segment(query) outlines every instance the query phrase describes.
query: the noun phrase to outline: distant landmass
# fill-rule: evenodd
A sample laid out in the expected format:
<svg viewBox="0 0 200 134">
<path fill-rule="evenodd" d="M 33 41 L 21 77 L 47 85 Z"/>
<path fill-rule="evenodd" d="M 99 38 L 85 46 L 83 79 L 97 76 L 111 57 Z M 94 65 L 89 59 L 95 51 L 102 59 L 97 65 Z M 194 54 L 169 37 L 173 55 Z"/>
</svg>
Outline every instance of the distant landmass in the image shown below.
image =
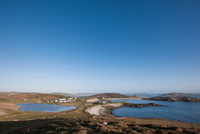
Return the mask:
<svg viewBox="0 0 200 134">
<path fill-rule="evenodd" d="M 49 94 L 56 95 L 72 95 L 68 93 L 56 92 L 51 93 Z"/>
<path fill-rule="evenodd" d="M 111 98 L 129 98 L 130 96 L 118 93 L 101 93 L 103 94 L 99 94 L 93 95 L 93 97 L 97 97 L 98 99 L 98 97 Z"/>
<path fill-rule="evenodd" d="M 184 97 L 186 96 L 182 97 L 156 97 L 144 98 L 142 99 L 149 100 L 164 101 L 177 101 L 192 102 L 200 102 L 200 98 L 188 97 Z"/>
<path fill-rule="evenodd" d="M 178 96 L 183 95 L 181 96 L 186 95 L 200 95 L 200 93 L 167 93 L 165 94 L 161 94 L 164 95 L 169 95 L 174 96 Z"/>
</svg>

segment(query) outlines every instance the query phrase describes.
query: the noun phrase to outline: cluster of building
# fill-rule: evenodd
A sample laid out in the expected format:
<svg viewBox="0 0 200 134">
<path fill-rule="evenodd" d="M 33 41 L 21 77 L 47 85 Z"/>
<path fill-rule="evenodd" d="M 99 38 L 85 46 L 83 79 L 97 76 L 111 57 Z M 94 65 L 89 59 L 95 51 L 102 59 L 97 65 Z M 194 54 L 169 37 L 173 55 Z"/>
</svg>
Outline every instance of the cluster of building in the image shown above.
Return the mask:
<svg viewBox="0 0 200 134">
<path fill-rule="evenodd" d="M 67 102 L 74 102 L 76 99 L 76 97 L 71 97 L 67 98 L 61 98 L 57 100 L 54 100 L 54 102 L 66 103 Z"/>
</svg>

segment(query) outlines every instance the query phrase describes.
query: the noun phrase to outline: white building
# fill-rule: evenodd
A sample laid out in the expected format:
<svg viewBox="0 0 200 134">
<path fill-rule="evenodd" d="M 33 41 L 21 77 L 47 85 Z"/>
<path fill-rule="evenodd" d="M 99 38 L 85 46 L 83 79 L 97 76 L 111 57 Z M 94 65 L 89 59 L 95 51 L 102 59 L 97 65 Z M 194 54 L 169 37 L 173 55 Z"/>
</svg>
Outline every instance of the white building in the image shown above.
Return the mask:
<svg viewBox="0 0 200 134">
<path fill-rule="evenodd" d="M 67 99 L 65 98 L 61 98 L 58 100 L 54 100 L 54 102 L 66 103 L 67 102 L 73 102 L 77 99 L 75 97 L 71 97 Z"/>
</svg>

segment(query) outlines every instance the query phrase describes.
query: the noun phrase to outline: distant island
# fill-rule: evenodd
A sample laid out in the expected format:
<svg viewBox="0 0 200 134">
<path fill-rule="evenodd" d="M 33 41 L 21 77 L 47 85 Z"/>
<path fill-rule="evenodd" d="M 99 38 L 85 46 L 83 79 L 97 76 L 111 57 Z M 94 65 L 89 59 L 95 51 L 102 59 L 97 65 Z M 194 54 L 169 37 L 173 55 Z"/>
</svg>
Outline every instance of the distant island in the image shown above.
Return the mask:
<svg viewBox="0 0 200 134">
<path fill-rule="evenodd" d="M 182 97 L 156 97 L 142 98 L 145 100 L 149 100 L 164 101 L 169 101 L 173 102 L 177 101 L 192 102 L 200 102 L 200 98 L 188 97 L 184 96 Z"/>
<path fill-rule="evenodd" d="M 200 93 L 165 93 L 167 94 L 163 94 L 161 95 L 165 95 L 168 96 L 166 95 L 174 96 L 178 96 L 191 95 L 200 95 Z"/>
</svg>

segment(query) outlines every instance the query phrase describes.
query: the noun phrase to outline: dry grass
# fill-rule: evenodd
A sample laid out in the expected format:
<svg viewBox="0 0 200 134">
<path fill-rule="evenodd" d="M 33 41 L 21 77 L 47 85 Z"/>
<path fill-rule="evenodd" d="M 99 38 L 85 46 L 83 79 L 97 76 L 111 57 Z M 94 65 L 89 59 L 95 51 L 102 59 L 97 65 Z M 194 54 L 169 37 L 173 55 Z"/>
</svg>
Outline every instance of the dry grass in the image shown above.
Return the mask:
<svg viewBox="0 0 200 134">
<path fill-rule="evenodd" d="M 145 122 L 140 119 L 131 118 L 105 117 L 96 116 L 92 117 L 84 117 L 80 118 L 74 117 L 51 120 L 48 124 L 40 125 L 40 127 L 29 127 L 29 129 L 25 128 L 14 132 L 27 133 L 60 133 L 60 134 L 64 133 L 71 134 L 71 133 L 78 134 L 84 133 L 85 134 L 105 134 L 117 134 L 122 133 L 127 134 L 125 133 L 135 134 L 140 133 L 144 134 L 149 133 L 149 134 L 168 133 L 176 134 L 189 133 L 193 134 L 191 133 L 197 134 L 200 130 L 200 125 L 190 124 L 186 123 L 174 122 L 163 120 L 145 119 L 149 122 Z M 161 123 L 163 121 L 164 125 Z"/>
</svg>

